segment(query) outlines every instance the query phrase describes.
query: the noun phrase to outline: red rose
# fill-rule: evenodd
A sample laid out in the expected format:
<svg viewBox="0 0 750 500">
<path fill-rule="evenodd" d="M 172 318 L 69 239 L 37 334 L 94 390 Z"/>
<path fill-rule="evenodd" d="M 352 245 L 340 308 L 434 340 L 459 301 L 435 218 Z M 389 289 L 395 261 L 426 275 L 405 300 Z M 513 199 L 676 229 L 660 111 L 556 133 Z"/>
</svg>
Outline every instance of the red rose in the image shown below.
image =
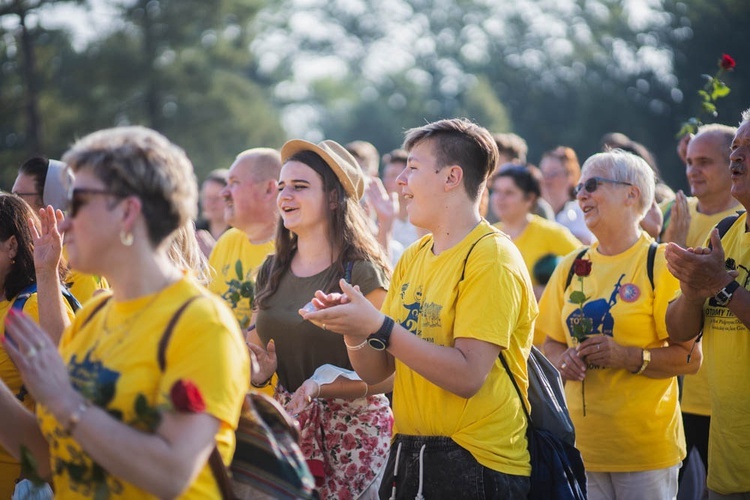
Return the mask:
<svg viewBox="0 0 750 500">
<path fill-rule="evenodd" d="M 732 70 L 736 65 L 736 63 L 734 59 L 730 56 L 726 54 L 723 54 L 719 63 L 720 68 L 726 71 Z"/>
<path fill-rule="evenodd" d="M 584 259 L 576 259 L 574 262 L 574 272 L 576 276 L 584 277 L 589 275 L 592 268 L 592 264 L 590 260 Z"/>
<path fill-rule="evenodd" d="M 170 391 L 170 398 L 175 409 L 182 412 L 199 413 L 205 411 L 205 403 L 200 391 L 196 385 L 189 381 L 179 380 L 175 382 Z"/>
</svg>

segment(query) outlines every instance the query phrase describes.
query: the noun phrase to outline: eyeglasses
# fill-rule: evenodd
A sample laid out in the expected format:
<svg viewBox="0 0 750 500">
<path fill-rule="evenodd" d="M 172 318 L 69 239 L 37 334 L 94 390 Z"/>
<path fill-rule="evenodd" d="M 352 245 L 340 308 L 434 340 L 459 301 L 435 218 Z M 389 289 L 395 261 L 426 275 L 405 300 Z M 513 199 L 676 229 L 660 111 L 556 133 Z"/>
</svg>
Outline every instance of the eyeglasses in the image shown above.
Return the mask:
<svg viewBox="0 0 750 500">
<path fill-rule="evenodd" d="M 75 188 L 70 190 L 68 198 L 68 217 L 73 218 L 77 215 L 78 211 L 90 201 L 90 197 L 96 195 L 115 195 L 111 191 L 100 189 L 79 188 Z"/>
<path fill-rule="evenodd" d="M 12 192 L 12 194 L 18 197 L 22 197 L 39 196 L 41 195 L 41 193 L 33 192 Z"/>
<path fill-rule="evenodd" d="M 632 186 L 632 183 L 631 183 L 598 177 L 592 177 L 587 179 L 585 183 L 579 183 L 574 189 L 574 193 L 576 196 L 584 189 L 589 193 L 595 192 L 599 186 L 604 183 L 616 184 Z"/>
</svg>

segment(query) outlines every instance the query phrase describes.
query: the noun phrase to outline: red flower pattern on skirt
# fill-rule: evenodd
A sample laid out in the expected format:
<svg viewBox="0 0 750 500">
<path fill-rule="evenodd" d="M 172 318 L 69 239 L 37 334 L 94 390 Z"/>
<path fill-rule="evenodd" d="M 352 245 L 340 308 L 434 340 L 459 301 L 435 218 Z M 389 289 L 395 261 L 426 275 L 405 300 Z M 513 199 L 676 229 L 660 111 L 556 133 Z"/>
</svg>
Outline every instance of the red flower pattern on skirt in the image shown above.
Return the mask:
<svg viewBox="0 0 750 500">
<path fill-rule="evenodd" d="M 386 463 L 392 434 L 393 417 L 387 398 L 382 394 L 354 400 L 317 398 L 299 415 L 301 450 L 311 467 L 321 499 L 355 500 L 370 486 Z M 288 404 L 292 394 L 278 385 L 275 397 L 282 405 Z"/>
</svg>

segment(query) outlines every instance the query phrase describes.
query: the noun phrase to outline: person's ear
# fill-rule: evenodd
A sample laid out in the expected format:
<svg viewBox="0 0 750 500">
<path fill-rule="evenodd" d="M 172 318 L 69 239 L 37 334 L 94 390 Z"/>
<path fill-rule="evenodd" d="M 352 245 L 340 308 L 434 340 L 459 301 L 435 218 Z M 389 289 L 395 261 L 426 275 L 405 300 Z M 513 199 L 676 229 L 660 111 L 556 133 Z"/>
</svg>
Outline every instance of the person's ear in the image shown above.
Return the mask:
<svg viewBox="0 0 750 500">
<path fill-rule="evenodd" d="M 453 165 L 446 167 L 445 172 L 446 172 L 445 183 L 446 190 L 449 191 L 457 187 L 461 186 L 463 179 L 463 170 L 460 166 L 456 165 Z"/>
</svg>

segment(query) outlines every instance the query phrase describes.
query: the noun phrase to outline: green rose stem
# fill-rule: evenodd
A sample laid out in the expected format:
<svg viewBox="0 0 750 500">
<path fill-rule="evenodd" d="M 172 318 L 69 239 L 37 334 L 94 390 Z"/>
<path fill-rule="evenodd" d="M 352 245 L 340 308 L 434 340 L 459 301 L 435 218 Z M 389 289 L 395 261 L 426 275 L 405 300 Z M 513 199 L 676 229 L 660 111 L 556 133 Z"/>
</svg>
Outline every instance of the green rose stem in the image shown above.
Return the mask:
<svg viewBox="0 0 750 500">
<path fill-rule="evenodd" d="M 581 289 L 571 292 L 570 301 L 578 305 L 579 315 L 578 322 L 573 324 L 573 336 L 579 344 L 584 341 L 593 329 L 593 320 L 585 316 L 583 310 L 583 305 L 590 298 L 585 295 L 583 288 L 584 284 L 583 280 L 584 276 L 579 275 L 577 278 Z M 582 403 L 583 409 L 583 416 L 586 416 L 585 389 L 585 380 L 581 382 Z"/>
</svg>

